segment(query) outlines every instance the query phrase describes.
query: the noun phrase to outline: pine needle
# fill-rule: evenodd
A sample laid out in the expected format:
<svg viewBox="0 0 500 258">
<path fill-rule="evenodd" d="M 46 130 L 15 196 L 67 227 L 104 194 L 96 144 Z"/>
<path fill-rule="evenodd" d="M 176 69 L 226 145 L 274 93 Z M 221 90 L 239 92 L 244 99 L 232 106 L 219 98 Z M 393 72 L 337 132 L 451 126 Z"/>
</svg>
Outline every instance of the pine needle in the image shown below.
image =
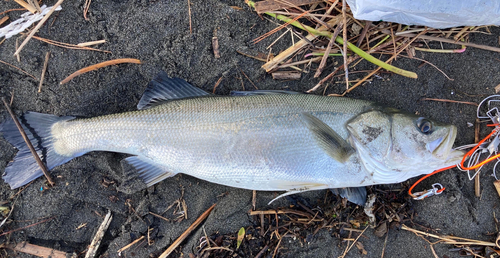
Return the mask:
<svg viewBox="0 0 500 258">
<path fill-rule="evenodd" d="M 130 63 L 141 64 L 141 61 L 137 59 L 123 58 L 125 59 L 117 59 L 103 62 L 86 67 L 79 70 L 73 73 L 66 78 L 60 82 L 61 85 L 66 83 L 78 76 L 85 73 L 102 68 L 107 66 L 120 64 L 125 63 Z"/>
</svg>

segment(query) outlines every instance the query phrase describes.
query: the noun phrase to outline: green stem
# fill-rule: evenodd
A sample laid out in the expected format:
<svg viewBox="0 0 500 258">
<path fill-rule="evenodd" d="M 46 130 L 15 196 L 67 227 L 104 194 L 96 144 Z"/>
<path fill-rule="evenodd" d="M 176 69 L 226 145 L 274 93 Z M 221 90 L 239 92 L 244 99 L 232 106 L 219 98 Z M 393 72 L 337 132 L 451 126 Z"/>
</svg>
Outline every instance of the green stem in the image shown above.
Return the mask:
<svg viewBox="0 0 500 258">
<path fill-rule="evenodd" d="M 349 42 L 347 42 L 347 47 L 352 51 L 368 61 L 387 70 L 400 75 L 412 78 L 416 78 L 418 77 L 416 73 L 398 68 L 384 62 L 372 56 Z M 278 15 L 270 12 L 266 12 L 266 14 L 277 19 L 290 24 L 298 28 L 306 31 L 314 35 L 319 36 L 323 36 L 329 38 L 333 38 L 333 33 L 327 31 L 323 31 L 317 30 L 309 26 L 304 25 L 299 22 L 289 18 L 283 15 Z M 335 40 L 337 43 L 342 44 L 344 43 L 342 37 L 338 36 Z M 245 0 L 250 7 L 254 8 L 255 2 L 249 0 Z"/>
</svg>

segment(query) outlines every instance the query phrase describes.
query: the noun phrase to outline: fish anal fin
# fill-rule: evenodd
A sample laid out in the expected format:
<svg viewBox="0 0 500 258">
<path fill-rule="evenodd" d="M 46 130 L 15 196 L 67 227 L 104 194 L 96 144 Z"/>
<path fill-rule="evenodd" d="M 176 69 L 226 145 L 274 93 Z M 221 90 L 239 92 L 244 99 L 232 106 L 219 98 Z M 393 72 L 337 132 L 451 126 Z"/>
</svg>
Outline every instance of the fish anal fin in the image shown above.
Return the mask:
<svg viewBox="0 0 500 258">
<path fill-rule="evenodd" d="M 343 198 L 345 198 L 349 201 L 358 205 L 363 206 L 365 205 L 367 197 L 367 192 L 365 187 L 350 187 L 346 188 L 342 188 L 330 189 L 333 193 L 339 195 Z"/>
<path fill-rule="evenodd" d="M 132 156 L 125 159 L 125 161 L 135 169 L 138 174 L 140 179 L 142 179 L 145 184 L 149 187 L 167 178 L 175 175 L 176 173 L 167 172 L 167 168 L 161 165 L 146 157 L 142 156 Z"/>
<path fill-rule="evenodd" d="M 322 121 L 313 115 L 308 113 L 303 113 L 303 118 L 314 137 L 319 146 L 331 157 L 339 162 L 344 163 L 353 152 L 354 151 L 350 144 L 345 140 L 337 133 L 330 127 Z"/>
<path fill-rule="evenodd" d="M 168 101 L 178 99 L 206 96 L 210 94 L 200 89 L 195 87 L 190 84 L 184 80 L 179 78 L 170 78 L 164 71 L 158 73 L 154 79 L 149 83 L 142 97 L 137 106 L 139 110 L 151 108 L 151 107 L 162 104 Z"/>
</svg>

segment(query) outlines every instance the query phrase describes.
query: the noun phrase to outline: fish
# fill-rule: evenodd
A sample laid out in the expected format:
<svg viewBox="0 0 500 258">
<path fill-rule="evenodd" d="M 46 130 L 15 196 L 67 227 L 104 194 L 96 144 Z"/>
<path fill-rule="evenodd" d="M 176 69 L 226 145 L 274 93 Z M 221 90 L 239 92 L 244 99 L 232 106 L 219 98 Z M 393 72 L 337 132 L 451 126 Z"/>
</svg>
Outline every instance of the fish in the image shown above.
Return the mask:
<svg viewBox="0 0 500 258">
<path fill-rule="evenodd" d="M 458 131 L 456 127 L 380 105 L 369 101 L 339 97 L 330 97 L 286 91 L 235 91 L 229 96 L 217 96 L 208 93 L 179 78 L 171 78 L 164 72 L 160 72 L 148 85 L 137 106 L 139 110 L 87 118 L 78 118 L 71 116 L 60 116 L 27 111 L 20 119 L 30 141 L 49 170 L 91 151 L 103 151 L 130 154 L 123 160 L 134 168 L 139 178 L 149 187 L 177 174 L 181 173 L 214 183 L 233 187 L 263 191 L 286 191 L 278 197 L 312 190 L 333 189 L 354 203 L 363 205 L 366 198 L 365 186 L 398 183 L 460 162 L 465 153 L 452 148 Z M 0 125 L 0 130 L 3 137 L 20 151 L 6 167 L 3 179 L 13 189 L 25 185 L 43 174 L 12 120 L 8 119 Z"/>
</svg>

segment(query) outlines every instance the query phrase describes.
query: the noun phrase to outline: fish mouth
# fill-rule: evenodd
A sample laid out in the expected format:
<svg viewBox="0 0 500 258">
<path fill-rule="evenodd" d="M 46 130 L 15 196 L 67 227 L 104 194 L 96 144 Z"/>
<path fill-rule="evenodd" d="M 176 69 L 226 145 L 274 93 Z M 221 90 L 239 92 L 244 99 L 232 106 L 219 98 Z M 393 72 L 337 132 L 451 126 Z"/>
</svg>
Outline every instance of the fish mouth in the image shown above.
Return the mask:
<svg viewBox="0 0 500 258">
<path fill-rule="evenodd" d="M 457 133 L 457 129 L 455 126 L 451 126 L 448 132 L 444 138 L 442 137 L 434 141 L 427 144 L 427 148 L 432 154 L 434 156 L 440 159 L 444 159 L 446 160 L 451 158 L 455 158 L 459 156 L 462 157 L 464 152 L 456 150 L 452 150 L 453 145 L 455 141 Z"/>
</svg>

